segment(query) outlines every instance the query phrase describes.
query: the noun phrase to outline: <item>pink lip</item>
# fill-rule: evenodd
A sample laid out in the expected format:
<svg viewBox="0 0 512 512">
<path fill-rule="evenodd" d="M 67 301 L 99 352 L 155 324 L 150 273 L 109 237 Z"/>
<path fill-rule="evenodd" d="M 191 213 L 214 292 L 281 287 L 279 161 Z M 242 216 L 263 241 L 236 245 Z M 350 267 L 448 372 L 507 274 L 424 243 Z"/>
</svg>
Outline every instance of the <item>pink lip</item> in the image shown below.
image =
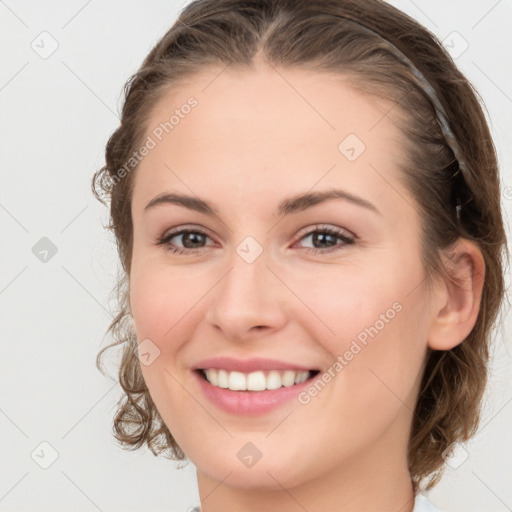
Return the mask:
<svg viewBox="0 0 512 512">
<path fill-rule="evenodd" d="M 241 359 L 237 359 L 230 357 L 213 357 L 201 361 L 192 369 L 223 369 L 229 371 L 237 371 L 245 373 L 249 373 L 254 371 L 273 370 L 283 370 L 306 371 L 314 369 L 312 368 L 282 361 L 262 358 Z"/>
<path fill-rule="evenodd" d="M 193 375 L 197 382 L 201 391 L 214 405 L 227 412 L 238 415 L 251 416 L 263 414 L 275 409 L 297 397 L 297 395 L 311 385 L 312 380 L 311 378 L 302 383 L 287 387 L 283 387 L 274 390 L 256 391 L 235 391 L 211 385 L 207 380 L 203 378 L 200 371 L 192 371 Z"/>
</svg>

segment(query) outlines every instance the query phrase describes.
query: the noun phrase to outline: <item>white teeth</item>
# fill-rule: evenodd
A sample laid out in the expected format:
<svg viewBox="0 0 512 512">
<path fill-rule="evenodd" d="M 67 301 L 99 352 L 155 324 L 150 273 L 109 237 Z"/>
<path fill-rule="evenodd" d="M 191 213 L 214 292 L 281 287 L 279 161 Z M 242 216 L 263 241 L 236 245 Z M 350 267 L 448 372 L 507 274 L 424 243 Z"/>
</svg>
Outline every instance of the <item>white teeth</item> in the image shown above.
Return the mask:
<svg viewBox="0 0 512 512">
<path fill-rule="evenodd" d="M 308 375 L 305 375 L 303 371 L 302 373 L 298 373 L 295 377 L 295 381 L 294 382 L 295 384 L 299 384 L 305 381 L 308 377 Z"/>
<path fill-rule="evenodd" d="M 304 374 L 304 372 L 285 371 L 282 378 L 283 386 L 287 387 L 292 385 L 299 382 L 296 381 L 299 377 L 299 376 Z M 306 377 L 307 379 L 307 374 Z"/>
<path fill-rule="evenodd" d="M 247 380 L 245 374 L 238 372 L 233 371 L 229 373 L 229 386 L 228 386 L 230 390 L 247 390 Z"/>
<path fill-rule="evenodd" d="M 257 391 L 261 391 L 266 389 L 266 381 L 264 373 L 262 371 L 253 372 L 247 375 L 247 384 L 246 388 L 250 390 Z"/>
<path fill-rule="evenodd" d="M 218 386 L 218 372 L 217 372 L 213 370 L 209 369 L 210 370 L 206 370 L 206 374 L 208 381 L 212 383 L 213 385 Z"/>
<path fill-rule="evenodd" d="M 217 384 L 213 384 L 213 383 L 214 382 L 210 381 L 212 384 L 222 388 L 228 388 L 229 386 L 228 373 L 224 370 L 219 370 L 218 373 Z M 216 372 L 216 370 L 211 370 L 212 372 Z"/>
<path fill-rule="evenodd" d="M 213 369 L 205 369 L 204 373 L 209 383 L 216 387 L 227 388 L 234 391 L 260 391 L 277 389 L 283 386 L 287 387 L 304 382 L 310 377 L 311 372 L 307 371 L 291 371 L 293 370 L 279 371 L 273 370 L 268 372 L 260 371 L 251 372 L 247 374 L 235 371 L 229 372 L 225 370 Z"/>
<path fill-rule="evenodd" d="M 266 389 L 270 389 L 270 390 L 279 388 L 283 385 L 280 373 L 277 371 L 270 371 L 266 378 Z"/>
</svg>

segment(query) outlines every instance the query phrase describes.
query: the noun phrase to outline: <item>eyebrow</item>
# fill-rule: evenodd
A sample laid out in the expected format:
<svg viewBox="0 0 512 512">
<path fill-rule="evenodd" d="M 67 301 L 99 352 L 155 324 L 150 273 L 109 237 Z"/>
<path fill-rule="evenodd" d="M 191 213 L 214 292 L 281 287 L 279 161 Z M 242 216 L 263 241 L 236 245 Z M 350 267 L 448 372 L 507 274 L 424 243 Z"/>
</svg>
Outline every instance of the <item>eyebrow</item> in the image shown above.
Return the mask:
<svg viewBox="0 0 512 512">
<path fill-rule="evenodd" d="M 277 213 L 279 216 L 301 212 L 311 207 L 331 199 L 340 199 L 382 215 L 380 211 L 371 203 L 364 199 L 339 189 L 332 189 L 324 191 L 303 193 L 293 196 L 282 201 L 278 206 Z M 206 201 L 196 197 L 174 193 L 165 193 L 156 197 L 149 202 L 144 209 L 144 212 L 158 205 L 165 204 L 175 204 L 211 216 L 218 216 L 218 212 L 211 204 Z"/>
</svg>

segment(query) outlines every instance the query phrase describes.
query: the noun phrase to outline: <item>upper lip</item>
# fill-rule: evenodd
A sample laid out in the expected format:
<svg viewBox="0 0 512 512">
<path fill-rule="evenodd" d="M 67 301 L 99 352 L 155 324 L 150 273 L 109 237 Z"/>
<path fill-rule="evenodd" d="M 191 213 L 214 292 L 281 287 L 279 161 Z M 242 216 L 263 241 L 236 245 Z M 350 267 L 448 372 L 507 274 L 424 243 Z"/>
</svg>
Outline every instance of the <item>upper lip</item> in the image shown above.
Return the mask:
<svg viewBox="0 0 512 512">
<path fill-rule="evenodd" d="M 202 360 L 194 366 L 195 370 L 215 368 L 230 371 L 238 371 L 244 373 L 249 373 L 254 371 L 275 370 L 283 370 L 306 371 L 312 370 L 313 368 L 289 362 L 272 359 L 262 358 L 238 359 L 230 357 L 214 357 Z"/>
</svg>

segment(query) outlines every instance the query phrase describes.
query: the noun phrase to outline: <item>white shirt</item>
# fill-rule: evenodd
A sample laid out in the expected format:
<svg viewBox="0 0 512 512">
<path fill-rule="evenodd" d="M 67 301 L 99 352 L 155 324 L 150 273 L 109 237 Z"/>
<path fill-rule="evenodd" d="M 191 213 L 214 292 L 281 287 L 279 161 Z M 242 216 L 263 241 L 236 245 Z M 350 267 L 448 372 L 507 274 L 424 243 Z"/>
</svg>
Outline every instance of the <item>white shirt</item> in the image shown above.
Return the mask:
<svg viewBox="0 0 512 512">
<path fill-rule="evenodd" d="M 442 512 L 435 508 L 434 506 L 424 495 L 418 494 L 415 499 L 413 511 L 411 512 Z"/>
<path fill-rule="evenodd" d="M 414 503 L 414 507 L 412 512 L 442 512 L 435 508 L 434 506 L 424 495 L 418 494 L 415 499 Z M 200 507 L 196 507 L 190 510 L 193 512 L 199 512 L 201 511 Z"/>
</svg>

